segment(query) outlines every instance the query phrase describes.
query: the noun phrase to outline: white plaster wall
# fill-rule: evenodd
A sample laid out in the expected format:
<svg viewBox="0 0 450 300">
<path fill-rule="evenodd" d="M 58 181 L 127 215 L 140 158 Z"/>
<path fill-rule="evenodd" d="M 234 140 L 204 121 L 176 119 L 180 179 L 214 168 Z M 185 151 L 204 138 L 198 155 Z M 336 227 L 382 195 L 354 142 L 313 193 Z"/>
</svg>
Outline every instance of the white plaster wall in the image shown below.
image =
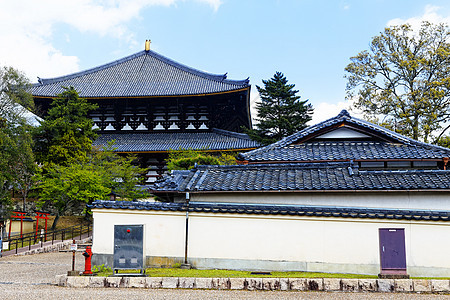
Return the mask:
<svg viewBox="0 0 450 300">
<path fill-rule="evenodd" d="M 195 215 L 190 216 L 189 252 L 191 257 L 239 258 L 243 259 L 305 261 L 332 263 L 378 263 L 378 228 L 389 227 L 400 227 L 405 228 L 407 235 L 410 230 L 410 224 L 371 223 L 311 218 L 302 219 L 296 218 L 264 218 L 252 217 L 242 218 L 238 216 L 224 215 L 219 216 L 214 214 L 205 216 Z M 421 259 L 417 256 L 416 261 Z"/>
<path fill-rule="evenodd" d="M 231 268 L 242 269 L 249 268 L 248 263 L 255 262 L 264 267 L 264 262 L 299 262 L 305 266 L 303 270 L 311 271 L 340 272 L 375 274 L 379 273 L 379 251 L 378 228 L 404 228 L 408 270 L 409 274 L 415 276 L 450 276 L 450 260 L 447 253 L 450 248 L 450 222 L 436 222 L 365 219 L 260 215 L 198 213 L 189 213 L 189 243 L 188 258 L 200 263 L 197 267 L 213 267 L 216 261 L 226 261 Z M 113 229 L 115 224 L 145 224 L 145 256 L 158 257 L 184 257 L 185 221 L 185 213 L 122 210 L 94 209 L 94 229 L 93 252 L 97 254 L 113 254 Z"/>
<path fill-rule="evenodd" d="M 144 224 L 144 238 L 145 244 L 144 251 L 146 256 L 173 256 L 175 257 L 184 256 L 185 218 L 185 214 L 181 213 L 161 213 L 149 211 L 115 210 L 107 209 L 93 209 L 94 224 L 93 233 L 93 252 L 103 254 L 114 254 L 114 225 L 137 225 Z"/>
<path fill-rule="evenodd" d="M 374 192 L 370 193 L 364 192 L 339 192 L 335 193 L 323 192 L 301 192 L 291 193 L 287 192 L 243 193 L 223 193 L 219 194 L 211 193 L 205 193 L 201 194 L 191 193 L 191 201 L 223 203 L 269 204 L 288 205 L 312 205 L 339 206 L 371 208 L 391 208 L 433 210 L 450 210 L 450 193 L 413 192 Z"/>
<path fill-rule="evenodd" d="M 190 214 L 189 257 L 198 258 L 243 259 L 274 261 L 295 261 L 321 264 L 325 268 L 332 265 L 343 265 L 338 271 L 346 270 L 345 265 L 373 265 L 378 273 L 379 259 L 379 249 L 378 228 L 404 228 L 407 259 L 408 268 L 446 268 L 450 273 L 450 260 L 447 253 L 450 248 L 450 224 L 443 222 L 417 222 L 357 219 L 267 216 L 202 214 Z"/>
</svg>

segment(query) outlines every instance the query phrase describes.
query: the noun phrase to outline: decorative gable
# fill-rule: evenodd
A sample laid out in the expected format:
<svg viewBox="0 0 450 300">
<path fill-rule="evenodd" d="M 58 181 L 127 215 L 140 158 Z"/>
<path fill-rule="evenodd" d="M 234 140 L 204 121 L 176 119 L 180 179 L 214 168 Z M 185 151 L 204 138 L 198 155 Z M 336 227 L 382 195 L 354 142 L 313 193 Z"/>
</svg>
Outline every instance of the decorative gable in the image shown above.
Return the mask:
<svg viewBox="0 0 450 300">
<path fill-rule="evenodd" d="M 370 139 L 371 137 L 370 135 L 362 133 L 346 127 L 344 126 L 345 127 L 340 127 L 336 129 L 321 135 L 318 136 L 314 139 L 319 140 L 347 140 L 352 139 L 350 140 L 359 139 Z"/>
<path fill-rule="evenodd" d="M 307 128 L 270 145 L 241 154 L 238 159 L 244 164 L 262 163 L 303 162 L 311 163 L 322 162 L 341 162 L 345 161 L 357 163 L 358 167 L 372 169 L 446 169 L 448 160 L 450 156 L 450 149 L 437 146 L 417 141 L 377 125 L 351 116 L 347 111 L 343 110 L 337 116 Z"/>
</svg>

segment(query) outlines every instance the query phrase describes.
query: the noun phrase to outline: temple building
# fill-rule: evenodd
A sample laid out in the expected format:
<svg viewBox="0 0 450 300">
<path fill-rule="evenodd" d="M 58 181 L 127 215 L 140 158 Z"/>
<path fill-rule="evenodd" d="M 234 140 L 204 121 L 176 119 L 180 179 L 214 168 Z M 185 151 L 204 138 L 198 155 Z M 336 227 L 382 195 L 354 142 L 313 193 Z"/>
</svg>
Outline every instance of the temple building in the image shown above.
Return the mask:
<svg viewBox="0 0 450 300">
<path fill-rule="evenodd" d="M 80 72 L 60 77 L 48 79 L 40 79 L 32 88 L 35 103 L 41 110 L 45 114 L 56 95 L 64 91 L 63 87 L 74 87 L 79 96 L 97 104 L 99 108 L 89 113 L 100 135 L 93 145 L 101 146 L 112 140 L 116 142 L 115 146 L 118 153 L 137 153 L 143 167 L 150 167 L 147 182 L 152 182 L 165 172 L 165 160 L 169 150 L 189 149 L 211 151 L 241 151 L 254 149 L 259 145 L 241 132 L 243 127 L 251 128 L 251 121 L 249 105 L 250 87 L 249 80 L 228 80 L 226 74 L 214 75 L 188 67 L 165 57 L 151 50 L 147 40 L 145 50 L 104 65 Z"/>
<path fill-rule="evenodd" d="M 448 277 L 450 266 L 448 256 L 450 229 L 450 176 L 449 165 L 450 149 L 417 141 L 352 116 L 345 110 L 336 116 L 307 128 L 270 145 L 243 153 L 239 157 L 241 164 L 229 166 L 198 166 L 194 169 L 173 171 L 155 184 L 153 192 L 166 202 L 95 201 L 91 206 L 94 220 L 94 233 L 93 248 L 96 264 L 112 265 L 115 226 L 139 224 L 144 228 L 144 256 L 149 267 L 187 262 L 196 268 L 271 271 L 298 271 L 352 273 L 386 276 Z"/>
</svg>

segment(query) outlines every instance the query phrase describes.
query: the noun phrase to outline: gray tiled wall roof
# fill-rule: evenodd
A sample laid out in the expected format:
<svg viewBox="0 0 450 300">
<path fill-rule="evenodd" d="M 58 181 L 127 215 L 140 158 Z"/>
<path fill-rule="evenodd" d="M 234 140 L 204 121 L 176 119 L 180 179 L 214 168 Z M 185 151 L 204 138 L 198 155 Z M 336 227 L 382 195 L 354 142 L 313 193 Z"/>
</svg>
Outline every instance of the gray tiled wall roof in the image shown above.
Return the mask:
<svg viewBox="0 0 450 300">
<path fill-rule="evenodd" d="M 63 92 L 63 87 L 73 86 L 81 97 L 135 97 L 160 96 L 210 94 L 236 90 L 248 87 L 249 83 L 248 79 L 239 81 L 228 80 L 226 75 L 214 75 L 188 67 L 165 57 L 153 51 L 142 51 L 135 54 L 95 68 L 65 76 L 48 79 L 39 79 L 39 83 L 33 84 L 31 93 L 35 96 L 53 97 L 57 94 Z"/>
<path fill-rule="evenodd" d="M 450 170 L 412 170 L 394 171 L 390 170 L 380 171 L 361 171 L 347 163 L 293 163 L 291 164 L 259 164 L 228 166 L 199 166 L 188 173 L 184 172 L 173 171 L 171 175 L 165 177 L 155 184 L 155 191 L 161 191 L 184 192 L 188 191 L 201 192 L 240 191 L 246 192 L 269 191 L 313 191 L 318 190 L 329 191 L 358 190 L 362 191 L 383 190 L 395 190 L 399 191 L 414 190 L 428 190 L 432 191 L 445 190 L 450 190 Z"/>
<path fill-rule="evenodd" d="M 307 142 L 302 144 L 292 145 L 276 148 L 265 151 L 254 151 L 250 154 L 243 154 L 240 158 L 245 158 L 250 161 L 304 161 L 327 160 L 362 160 L 385 159 L 439 159 L 450 155 L 450 149 L 447 151 L 440 149 L 414 144 L 397 144 L 385 142 L 363 141 L 341 141 L 325 142 Z"/>
<path fill-rule="evenodd" d="M 450 212 L 446 211 L 420 210 L 389 209 L 373 208 L 340 207 L 336 206 L 313 206 L 271 205 L 255 204 L 251 205 L 245 204 L 191 202 L 189 206 L 185 203 L 136 202 L 124 201 L 104 201 L 98 200 L 89 205 L 90 208 L 103 209 L 147 210 L 162 211 L 178 211 L 183 212 L 187 210 L 191 212 L 218 213 L 243 214 L 272 215 L 293 215 L 315 217 L 328 217 L 357 218 L 411 220 L 438 221 L 450 221 Z"/>
</svg>

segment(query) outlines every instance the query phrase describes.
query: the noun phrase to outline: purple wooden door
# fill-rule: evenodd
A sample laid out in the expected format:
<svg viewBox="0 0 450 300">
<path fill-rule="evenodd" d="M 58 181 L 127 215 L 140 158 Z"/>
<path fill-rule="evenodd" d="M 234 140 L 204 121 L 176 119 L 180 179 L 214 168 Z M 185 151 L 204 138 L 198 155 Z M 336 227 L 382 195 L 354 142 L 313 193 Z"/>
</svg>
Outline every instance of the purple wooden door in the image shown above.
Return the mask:
<svg viewBox="0 0 450 300">
<path fill-rule="evenodd" d="M 404 228 L 380 228 L 379 232 L 380 254 L 381 270 L 406 270 L 406 263 L 405 240 Z"/>
</svg>

